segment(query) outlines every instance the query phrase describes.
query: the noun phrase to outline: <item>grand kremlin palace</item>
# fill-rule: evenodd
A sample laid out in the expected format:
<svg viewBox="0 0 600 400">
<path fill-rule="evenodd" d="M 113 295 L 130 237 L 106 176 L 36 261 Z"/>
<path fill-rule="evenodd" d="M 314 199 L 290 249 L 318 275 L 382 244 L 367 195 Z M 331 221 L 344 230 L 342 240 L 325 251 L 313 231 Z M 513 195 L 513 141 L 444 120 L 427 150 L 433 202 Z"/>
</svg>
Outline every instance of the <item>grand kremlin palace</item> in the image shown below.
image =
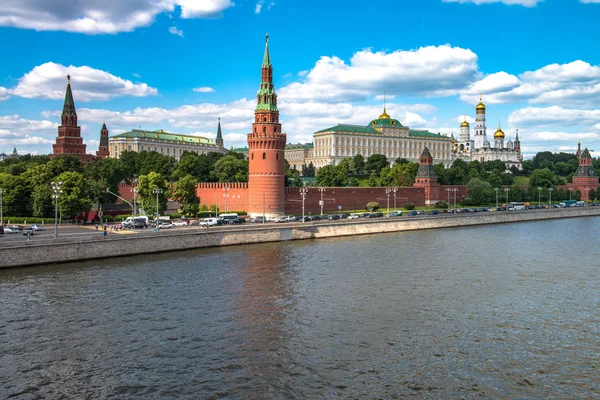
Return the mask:
<svg viewBox="0 0 600 400">
<path fill-rule="evenodd" d="M 376 119 L 370 122 L 367 126 L 342 124 L 329 128 L 314 133 L 314 145 L 287 145 L 285 153 L 285 157 L 291 167 L 302 171 L 303 165 L 313 164 L 318 169 L 327 165 L 335 165 L 345 158 L 352 157 L 359 154 L 366 158 L 374 154 L 384 154 L 392 164 L 397 158 L 404 158 L 411 161 L 417 162 L 426 145 L 436 161 L 450 167 L 455 158 L 452 153 L 453 147 L 452 139 L 439 133 L 434 133 L 424 130 L 416 130 L 402 125 L 398 120 L 390 118 L 384 107 L 384 112 Z"/>
</svg>

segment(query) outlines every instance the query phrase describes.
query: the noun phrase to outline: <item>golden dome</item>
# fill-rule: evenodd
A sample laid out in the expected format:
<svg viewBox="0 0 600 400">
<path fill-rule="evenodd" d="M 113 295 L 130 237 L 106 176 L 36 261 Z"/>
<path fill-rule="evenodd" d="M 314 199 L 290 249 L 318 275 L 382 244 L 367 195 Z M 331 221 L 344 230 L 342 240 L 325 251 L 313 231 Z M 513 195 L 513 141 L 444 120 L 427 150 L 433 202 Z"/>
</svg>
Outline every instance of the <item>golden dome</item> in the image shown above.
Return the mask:
<svg viewBox="0 0 600 400">
<path fill-rule="evenodd" d="M 468 127 L 470 126 L 468 122 L 465 119 L 461 124 L 460 126 L 461 128 L 464 127 Z"/>
<path fill-rule="evenodd" d="M 483 104 L 482 100 L 482 96 L 480 96 L 480 101 L 478 105 L 476 106 L 476 110 L 485 110 L 486 108 L 487 107 Z"/>
<path fill-rule="evenodd" d="M 391 119 L 391 117 L 387 114 L 385 106 L 384 108 L 383 115 L 382 113 L 379 117 L 379 119 Z"/>
<path fill-rule="evenodd" d="M 503 131 L 501 129 L 500 125 L 499 125 L 497 130 L 494 134 L 494 139 L 504 139 L 505 135 Z"/>
</svg>

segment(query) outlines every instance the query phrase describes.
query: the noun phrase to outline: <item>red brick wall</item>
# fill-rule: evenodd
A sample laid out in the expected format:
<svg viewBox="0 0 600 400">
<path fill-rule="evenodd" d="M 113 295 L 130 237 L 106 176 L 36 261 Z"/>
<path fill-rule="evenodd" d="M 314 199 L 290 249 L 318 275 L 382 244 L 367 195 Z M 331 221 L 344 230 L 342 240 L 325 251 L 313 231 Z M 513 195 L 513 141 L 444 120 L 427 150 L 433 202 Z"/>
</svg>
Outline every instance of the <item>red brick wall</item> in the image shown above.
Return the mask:
<svg viewBox="0 0 600 400">
<path fill-rule="evenodd" d="M 336 188 L 325 188 L 323 193 L 324 205 L 324 212 L 333 212 L 338 210 L 338 206 L 342 205 L 342 211 L 363 209 L 368 202 L 375 201 L 379 203 L 382 209 L 387 208 L 387 196 L 383 187 L 365 188 L 338 187 Z M 227 209 L 233 211 L 248 211 L 248 183 L 199 183 L 197 193 L 200 198 L 200 203 L 209 206 L 216 203 L 216 195 L 218 199 L 219 209 L 225 212 L 225 194 L 227 194 Z M 405 205 L 408 201 L 416 205 L 425 205 L 425 196 L 423 188 L 412 187 L 398 188 L 396 195 L 396 203 L 399 208 Z M 285 213 L 299 215 L 302 211 L 302 199 L 298 188 L 287 187 L 285 191 Z M 305 212 L 314 215 L 320 213 L 319 201 L 322 193 L 315 187 L 309 187 L 305 203 Z M 466 186 L 441 186 L 439 192 L 439 199 L 447 201 L 448 193 L 445 188 L 457 188 L 456 197 L 457 205 L 467 194 Z M 129 185 L 121 184 L 119 188 L 121 196 L 131 202 L 133 197 Z M 394 197 L 390 194 L 390 208 L 393 208 Z M 453 205 L 454 197 L 454 192 L 450 192 L 450 201 Z M 222 188 L 229 187 L 227 192 Z"/>
<path fill-rule="evenodd" d="M 219 210 L 223 212 L 228 211 L 247 211 L 248 207 L 248 183 L 198 183 L 197 194 L 200 199 L 200 203 L 209 206 L 218 203 Z M 227 191 L 224 190 L 225 186 L 229 188 Z"/>
<path fill-rule="evenodd" d="M 329 212 L 338 211 L 338 206 L 342 205 L 342 211 L 347 210 L 355 210 L 364 209 L 367 203 L 374 201 L 379 203 L 382 209 L 387 208 L 387 196 L 385 192 L 385 188 L 380 187 L 370 188 L 364 188 L 339 187 L 335 188 L 324 188 L 323 196 L 324 202 L 324 212 Z M 396 195 L 396 203 L 399 208 L 409 202 L 419 205 L 425 205 L 424 188 L 407 187 L 405 188 L 398 188 Z M 298 215 L 302 213 L 302 198 L 299 192 L 299 188 L 285 188 L 285 213 Z M 321 193 L 317 187 L 309 187 L 305 203 L 305 214 L 320 214 L 320 207 L 319 202 L 321 198 Z M 393 209 L 394 198 L 392 193 L 390 196 L 390 208 Z"/>
</svg>

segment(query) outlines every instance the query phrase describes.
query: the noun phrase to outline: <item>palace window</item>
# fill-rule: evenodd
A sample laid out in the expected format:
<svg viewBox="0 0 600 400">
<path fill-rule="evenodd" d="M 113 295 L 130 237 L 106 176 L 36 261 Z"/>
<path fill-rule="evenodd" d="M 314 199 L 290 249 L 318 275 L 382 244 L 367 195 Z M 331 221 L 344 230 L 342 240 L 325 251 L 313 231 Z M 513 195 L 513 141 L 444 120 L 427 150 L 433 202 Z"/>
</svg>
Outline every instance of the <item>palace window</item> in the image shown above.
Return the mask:
<svg viewBox="0 0 600 400">
<path fill-rule="evenodd" d="M 263 152 L 263 153 L 262 157 L 264 161 L 266 158 L 266 153 Z"/>
</svg>

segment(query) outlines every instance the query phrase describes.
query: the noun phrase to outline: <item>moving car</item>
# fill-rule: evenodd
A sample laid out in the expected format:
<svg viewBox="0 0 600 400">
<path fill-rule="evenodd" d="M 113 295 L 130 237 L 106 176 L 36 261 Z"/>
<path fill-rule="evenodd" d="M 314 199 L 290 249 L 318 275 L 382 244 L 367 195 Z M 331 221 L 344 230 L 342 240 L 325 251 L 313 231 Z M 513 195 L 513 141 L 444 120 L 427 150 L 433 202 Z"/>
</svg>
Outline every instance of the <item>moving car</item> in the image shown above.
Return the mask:
<svg viewBox="0 0 600 400">
<path fill-rule="evenodd" d="M 295 218 L 295 221 L 298 222 L 306 222 L 310 221 L 310 217 L 308 216 L 303 216 L 305 217 L 299 216 Z"/>
<path fill-rule="evenodd" d="M 402 215 L 402 211 L 394 211 L 390 212 L 387 216 L 388 217 L 395 217 L 400 216 Z"/>
<path fill-rule="evenodd" d="M 360 218 L 359 214 L 352 214 L 348 216 L 347 219 L 358 219 Z"/>
<path fill-rule="evenodd" d="M 429 211 L 428 214 L 431 215 L 438 215 L 439 213 L 439 211 L 434 209 L 434 210 Z"/>
<path fill-rule="evenodd" d="M 416 212 L 418 211 L 413 211 L 415 210 L 411 211 L 408 213 L 408 216 L 415 216 L 420 215 Z"/>
<path fill-rule="evenodd" d="M 235 225 L 242 224 L 246 223 L 246 220 L 243 218 L 239 218 L 239 217 L 230 221 L 230 224 Z"/>
<path fill-rule="evenodd" d="M 201 221 L 200 221 L 199 225 L 203 227 L 215 226 L 219 225 L 219 219 L 217 218 L 206 218 Z"/>
<path fill-rule="evenodd" d="M 266 219 L 262 216 L 258 216 L 250 218 L 250 222 L 253 223 L 262 223 L 266 222 Z"/>
<path fill-rule="evenodd" d="M 44 230 L 42 226 L 41 225 L 33 224 L 29 226 L 31 227 L 30 228 L 34 231 L 42 231 Z"/>
<path fill-rule="evenodd" d="M 340 220 L 341 218 L 341 216 L 337 214 L 333 214 L 328 217 L 328 220 Z"/>
</svg>

